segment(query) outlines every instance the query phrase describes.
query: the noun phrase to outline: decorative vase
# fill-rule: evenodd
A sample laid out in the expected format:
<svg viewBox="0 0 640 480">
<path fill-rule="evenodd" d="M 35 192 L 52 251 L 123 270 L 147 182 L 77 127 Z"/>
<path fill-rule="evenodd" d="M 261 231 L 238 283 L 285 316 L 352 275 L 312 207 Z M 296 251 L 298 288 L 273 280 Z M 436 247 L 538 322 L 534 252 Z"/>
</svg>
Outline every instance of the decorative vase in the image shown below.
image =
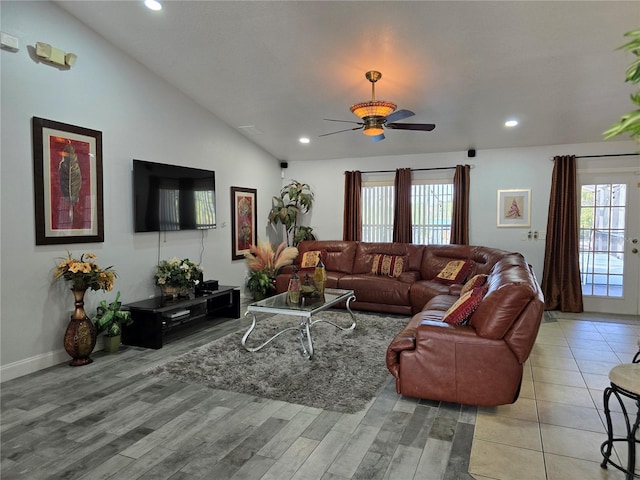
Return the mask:
<svg viewBox="0 0 640 480">
<path fill-rule="evenodd" d="M 72 357 L 72 361 L 68 364 L 71 366 L 80 366 L 88 364 L 93 361 L 89 356 L 95 347 L 97 336 L 96 327 L 86 315 L 84 309 L 84 295 L 86 290 L 80 290 L 72 289 L 75 302 L 75 309 L 64 335 L 64 347 L 67 353 Z"/>
<path fill-rule="evenodd" d="M 104 346 L 103 351 L 107 353 L 113 353 L 119 351 L 120 347 L 121 339 L 121 335 L 110 336 L 104 335 L 103 338 Z"/>
<path fill-rule="evenodd" d="M 179 286 L 164 285 L 162 288 L 162 295 L 165 300 L 176 300 L 181 297 L 188 297 L 190 292 L 191 291 L 189 287 Z"/>
</svg>

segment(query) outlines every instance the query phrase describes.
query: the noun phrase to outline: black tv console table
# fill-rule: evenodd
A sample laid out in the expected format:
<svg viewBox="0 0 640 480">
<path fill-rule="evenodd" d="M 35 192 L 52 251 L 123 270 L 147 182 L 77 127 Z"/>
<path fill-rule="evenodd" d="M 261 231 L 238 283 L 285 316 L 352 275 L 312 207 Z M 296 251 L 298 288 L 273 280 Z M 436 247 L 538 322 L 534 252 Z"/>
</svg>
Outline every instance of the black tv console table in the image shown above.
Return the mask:
<svg viewBox="0 0 640 480">
<path fill-rule="evenodd" d="M 197 296 L 190 295 L 189 298 L 182 298 L 175 300 L 169 300 L 160 296 L 124 305 L 131 313 L 133 324 L 123 327 L 122 336 L 123 344 L 155 349 L 163 348 L 163 337 L 172 331 L 186 326 L 196 321 L 224 317 L 236 319 L 240 317 L 240 291 L 238 287 L 230 286 L 219 286 L 218 290 Z"/>
</svg>

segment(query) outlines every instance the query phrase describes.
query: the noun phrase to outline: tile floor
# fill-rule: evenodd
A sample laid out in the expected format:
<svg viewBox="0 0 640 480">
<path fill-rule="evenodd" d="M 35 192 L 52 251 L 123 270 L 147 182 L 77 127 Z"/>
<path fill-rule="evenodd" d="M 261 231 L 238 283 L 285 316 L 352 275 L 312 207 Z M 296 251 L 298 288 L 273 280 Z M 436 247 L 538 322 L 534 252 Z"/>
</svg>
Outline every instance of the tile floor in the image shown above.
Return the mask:
<svg viewBox="0 0 640 480">
<path fill-rule="evenodd" d="M 606 438 L 602 396 L 604 388 L 609 385 L 608 374 L 611 368 L 620 363 L 630 363 L 638 349 L 640 334 L 640 323 L 638 317 L 622 318 L 615 322 L 589 315 L 565 314 L 554 312 L 553 320 L 542 324 L 530 358 L 526 363 L 521 395 L 515 404 L 497 407 L 480 407 L 478 411 L 469 468 L 469 473 L 478 480 L 493 479 L 510 480 L 625 479 L 624 474 L 612 467 L 601 469 L 600 445 Z M 618 446 L 615 454 L 626 464 L 626 447 Z M 611 401 L 610 410 L 621 412 L 620 406 Z M 627 408 L 636 411 L 630 401 Z"/>
</svg>

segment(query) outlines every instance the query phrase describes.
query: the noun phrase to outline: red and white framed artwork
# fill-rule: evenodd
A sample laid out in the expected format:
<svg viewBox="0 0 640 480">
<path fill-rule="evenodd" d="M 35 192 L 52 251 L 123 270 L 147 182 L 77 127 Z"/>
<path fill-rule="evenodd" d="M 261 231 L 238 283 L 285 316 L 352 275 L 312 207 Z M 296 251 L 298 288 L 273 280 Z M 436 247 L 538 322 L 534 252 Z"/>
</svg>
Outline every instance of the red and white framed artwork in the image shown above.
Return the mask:
<svg viewBox="0 0 640 480">
<path fill-rule="evenodd" d="M 232 225 L 232 260 L 244 258 L 244 254 L 248 252 L 251 246 L 257 244 L 257 211 L 256 207 L 257 189 L 235 187 L 231 187 Z"/>
<path fill-rule="evenodd" d="M 37 245 L 91 242 L 104 242 L 103 192 L 102 179 L 102 132 L 33 116 L 32 124 L 34 163 L 35 232 Z"/>
</svg>

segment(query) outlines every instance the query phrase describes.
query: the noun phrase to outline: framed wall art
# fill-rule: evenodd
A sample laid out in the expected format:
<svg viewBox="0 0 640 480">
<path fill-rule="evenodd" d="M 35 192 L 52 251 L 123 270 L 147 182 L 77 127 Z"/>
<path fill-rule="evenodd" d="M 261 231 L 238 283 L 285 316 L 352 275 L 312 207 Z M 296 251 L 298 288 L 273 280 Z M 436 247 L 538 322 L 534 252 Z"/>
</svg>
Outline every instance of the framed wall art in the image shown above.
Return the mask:
<svg viewBox="0 0 640 480">
<path fill-rule="evenodd" d="M 530 220 L 531 210 L 530 206 L 531 194 L 531 189 L 512 189 L 508 190 L 498 190 L 497 201 L 497 227 L 529 227 L 531 222 Z"/>
<path fill-rule="evenodd" d="M 244 259 L 244 254 L 249 252 L 250 246 L 257 244 L 257 224 L 256 201 L 257 190 L 249 188 L 231 187 L 232 227 L 232 260 Z"/>
<path fill-rule="evenodd" d="M 34 173 L 35 225 L 36 245 L 80 243 L 85 242 L 104 242 L 104 235 L 102 154 L 102 132 L 33 116 L 32 122 Z"/>
</svg>

